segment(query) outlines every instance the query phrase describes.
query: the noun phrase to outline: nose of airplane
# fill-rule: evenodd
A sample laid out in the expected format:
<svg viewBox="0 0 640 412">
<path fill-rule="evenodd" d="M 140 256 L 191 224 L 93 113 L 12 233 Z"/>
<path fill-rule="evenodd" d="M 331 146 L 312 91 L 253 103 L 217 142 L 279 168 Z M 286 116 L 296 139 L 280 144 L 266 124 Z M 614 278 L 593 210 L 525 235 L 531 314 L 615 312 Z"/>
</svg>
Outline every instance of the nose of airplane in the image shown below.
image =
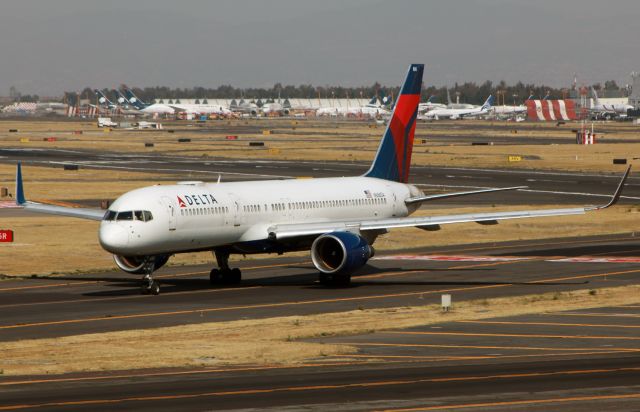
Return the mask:
<svg viewBox="0 0 640 412">
<path fill-rule="evenodd" d="M 106 250 L 113 253 L 119 253 L 129 244 L 129 237 L 126 229 L 117 224 L 111 223 L 103 223 L 100 228 L 99 233 L 99 241 L 102 247 Z"/>
</svg>

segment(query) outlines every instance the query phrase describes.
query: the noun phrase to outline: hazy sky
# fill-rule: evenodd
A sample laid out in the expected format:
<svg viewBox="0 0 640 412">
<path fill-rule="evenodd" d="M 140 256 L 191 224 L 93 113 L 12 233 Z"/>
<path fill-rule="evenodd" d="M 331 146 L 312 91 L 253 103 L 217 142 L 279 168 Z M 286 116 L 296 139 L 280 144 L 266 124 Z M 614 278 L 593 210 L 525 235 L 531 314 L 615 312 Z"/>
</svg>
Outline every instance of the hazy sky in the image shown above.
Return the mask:
<svg viewBox="0 0 640 412">
<path fill-rule="evenodd" d="M 221 0 L 3 0 L 0 4 L 0 95 L 6 95 L 13 84 L 23 93 L 56 94 L 85 87 L 112 87 L 125 83 L 131 86 L 214 87 L 224 83 L 242 87 L 270 86 L 275 83 L 354 86 L 371 84 L 376 81 L 393 86 L 401 82 L 406 66 L 413 62 L 426 63 L 424 83 L 438 85 L 467 81 L 499 80 L 544 83 L 554 86 L 569 85 L 576 72 L 581 82 L 590 83 L 613 79 L 622 84 L 630 83 L 629 72 L 640 69 L 640 44 L 637 40 L 640 23 L 640 2 L 635 0 Z"/>
</svg>

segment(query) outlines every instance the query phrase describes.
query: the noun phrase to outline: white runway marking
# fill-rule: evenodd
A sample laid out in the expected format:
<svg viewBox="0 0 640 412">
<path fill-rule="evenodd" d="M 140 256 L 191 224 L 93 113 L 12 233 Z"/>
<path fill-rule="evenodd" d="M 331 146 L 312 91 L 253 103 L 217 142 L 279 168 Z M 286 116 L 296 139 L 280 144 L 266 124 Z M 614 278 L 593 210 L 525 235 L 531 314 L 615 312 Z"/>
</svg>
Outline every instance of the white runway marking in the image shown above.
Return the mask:
<svg viewBox="0 0 640 412">
<path fill-rule="evenodd" d="M 588 256 L 545 259 L 539 256 L 520 257 L 512 256 L 484 256 L 462 255 L 391 255 L 387 256 L 374 257 L 372 260 L 396 260 L 419 261 L 438 261 L 461 262 L 514 262 L 530 260 L 542 260 L 546 262 L 563 263 L 640 263 L 640 257 L 592 257 Z"/>
<path fill-rule="evenodd" d="M 529 257 L 505 257 L 483 256 L 463 256 L 441 255 L 392 255 L 390 256 L 373 257 L 374 260 L 403 260 L 426 261 L 444 261 L 467 262 L 501 262 L 516 261 L 529 260 Z"/>
<path fill-rule="evenodd" d="M 9 200 L 11 201 L 0 201 L 0 208 L 20 208 L 20 206 L 17 206 L 15 202 L 16 201 Z"/>
<path fill-rule="evenodd" d="M 548 260 L 550 262 L 562 262 L 585 263 L 640 263 L 640 257 L 593 257 L 585 256 L 583 257 L 576 257 L 564 258 Z"/>
</svg>

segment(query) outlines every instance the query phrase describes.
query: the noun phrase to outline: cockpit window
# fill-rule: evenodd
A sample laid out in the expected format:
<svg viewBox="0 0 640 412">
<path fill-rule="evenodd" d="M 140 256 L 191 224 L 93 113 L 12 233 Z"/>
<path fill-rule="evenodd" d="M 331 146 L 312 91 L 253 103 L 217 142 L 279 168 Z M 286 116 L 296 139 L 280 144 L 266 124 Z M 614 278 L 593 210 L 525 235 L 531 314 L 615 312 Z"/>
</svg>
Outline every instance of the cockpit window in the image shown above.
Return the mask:
<svg viewBox="0 0 640 412">
<path fill-rule="evenodd" d="M 137 220 L 145 222 L 151 221 L 154 217 L 150 211 L 123 211 L 119 212 L 108 210 L 102 220 L 111 221 L 115 220 L 118 221 L 126 221 Z"/>
<path fill-rule="evenodd" d="M 133 220 L 133 212 L 129 211 L 125 211 L 123 212 L 119 212 L 117 215 L 116 220 L 118 221 Z"/>
</svg>

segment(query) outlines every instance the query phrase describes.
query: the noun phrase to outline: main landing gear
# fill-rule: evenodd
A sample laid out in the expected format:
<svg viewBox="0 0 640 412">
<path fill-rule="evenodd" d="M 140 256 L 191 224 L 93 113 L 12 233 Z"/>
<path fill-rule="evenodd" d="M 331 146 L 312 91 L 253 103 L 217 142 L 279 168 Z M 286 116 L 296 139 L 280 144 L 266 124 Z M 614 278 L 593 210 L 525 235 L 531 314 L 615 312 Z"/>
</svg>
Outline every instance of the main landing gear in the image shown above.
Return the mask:
<svg viewBox="0 0 640 412">
<path fill-rule="evenodd" d="M 214 253 L 219 269 L 215 268 L 210 271 L 210 280 L 211 284 L 237 284 L 241 282 L 241 270 L 237 268 L 230 269 L 228 263 L 229 253 L 224 251 L 214 251 Z"/>
<path fill-rule="evenodd" d="M 155 257 L 148 257 L 144 265 L 144 275 L 142 279 L 141 292 L 143 294 L 147 294 L 158 295 L 160 292 L 160 287 L 159 283 L 154 280 L 152 276 L 155 269 Z"/>
</svg>

